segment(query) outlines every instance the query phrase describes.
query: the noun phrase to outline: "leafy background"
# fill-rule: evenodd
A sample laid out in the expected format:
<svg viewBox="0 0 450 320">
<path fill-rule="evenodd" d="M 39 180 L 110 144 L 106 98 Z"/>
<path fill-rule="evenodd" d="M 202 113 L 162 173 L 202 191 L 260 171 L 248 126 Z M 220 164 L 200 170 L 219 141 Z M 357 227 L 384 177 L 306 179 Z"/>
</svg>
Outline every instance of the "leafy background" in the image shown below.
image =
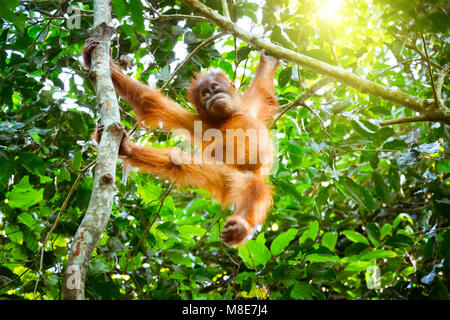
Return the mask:
<svg viewBox="0 0 450 320">
<path fill-rule="evenodd" d="M 325 134 L 317 117 L 301 107 L 290 110 L 276 122 L 279 166 L 270 179 L 276 190 L 271 214 L 256 237 L 240 248 L 228 248 L 219 241 L 225 211 L 202 190 L 172 190 L 168 183 L 144 174 L 130 173 L 125 183 L 121 183 L 121 168 L 116 179 L 117 193 L 109 224 L 92 257 L 86 281 L 86 298 L 91 299 L 234 299 L 238 298 L 279 299 L 448 299 L 450 261 L 449 130 L 444 124 L 423 122 L 384 127 L 379 126 L 380 121 L 414 115 L 412 111 L 364 94 L 339 83 L 330 83 L 308 102 L 322 120 L 329 135 Z M 88 140 L 98 121 L 95 93 L 80 59 L 81 48 L 93 23 L 92 1 L 71 1 L 70 5 L 81 9 L 80 28 L 71 28 L 67 21 L 68 1 L 34 1 L 0 0 L 0 107 L 0 299 L 60 299 L 64 271 L 71 240 L 88 206 L 93 180 L 89 164 L 96 158 L 96 147 Z M 258 32 L 283 46 L 332 64 L 336 64 L 376 82 L 424 98 L 433 96 L 421 37 L 425 37 L 434 75 L 450 60 L 448 2 L 408 0 L 341 1 L 335 12 L 327 1 L 236 1 L 230 4 L 232 19 L 244 21 Z M 183 57 L 183 46 L 188 53 L 218 30 L 214 25 L 203 21 L 163 18 L 172 14 L 192 14 L 191 10 L 177 1 L 112 0 L 116 29 L 112 47 L 113 57 L 132 52 L 133 75 L 140 81 L 162 86 Z M 222 69 L 243 88 L 248 85 L 258 62 L 259 53 L 242 41 L 228 36 L 200 50 L 178 74 L 165 93 L 187 108 L 185 89 L 193 73 L 215 67 Z M 284 62 L 276 74 L 276 94 L 281 106 L 288 103 L 319 79 L 320 75 Z M 142 143 L 163 147 L 178 142 L 167 133 L 155 130 L 148 134 L 139 130 L 133 137 Z M 130 107 L 121 101 L 122 123 L 132 128 L 136 120 Z M 371 287 L 371 265 L 379 268 L 379 283 Z M 208 1 L 207 5 L 221 12 L 220 1 Z M 444 100 L 448 101 L 448 84 L 443 88 Z"/>
</svg>

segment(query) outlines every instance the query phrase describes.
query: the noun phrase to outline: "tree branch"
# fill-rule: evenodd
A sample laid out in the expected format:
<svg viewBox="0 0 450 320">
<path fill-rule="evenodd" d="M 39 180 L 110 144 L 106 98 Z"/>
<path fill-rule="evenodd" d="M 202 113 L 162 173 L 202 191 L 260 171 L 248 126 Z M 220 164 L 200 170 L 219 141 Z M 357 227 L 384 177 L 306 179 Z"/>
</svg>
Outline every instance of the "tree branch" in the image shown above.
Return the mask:
<svg viewBox="0 0 450 320">
<path fill-rule="evenodd" d="M 427 67 L 430 79 L 435 102 L 438 103 L 439 101 L 439 99 L 437 95 L 435 86 L 434 81 L 433 74 L 431 68 L 431 63 L 428 54 L 425 38 L 422 34 L 421 37 L 425 53 L 426 60 L 427 64 Z"/>
<path fill-rule="evenodd" d="M 204 17 L 200 16 L 189 15 L 177 14 L 173 14 L 169 15 L 160 15 L 154 18 L 147 18 L 148 20 L 153 21 L 163 21 L 175 19 L 189 19 L 195 21 L 201 21 L 205 22 L 209 20 L 208 19 Z"/>
<path fill-rule="evenodd" d="M 228 6 L 227 0 L 221 0 L 222 4 L 223 11 L 223 15 L 228 19 L 231 20 L 230 14 Z"/>
<path fill-rule="evenodd" d="M 105 128 L 98 148 L 93 189 L 90 202 L 85 215 L 72 241 L 63 286 L 63 299 L 71 299 L 84 300 L 85 296 L 84 292 L 86 273 L 92 253 L 105 229 L 111 213 L 115 190 L 116 161 L 120 144 L 124 130 L 120 123 L 120 111 L 110 74 L 110 42 L 114 29 L 111 23 L 111 9 L 109 0 L 94 0 L 94 27 L 92 35 L 100 41 L 99 46 L 92 51 L 92 72 L 95 78 L 95 85 L 98 102 L 100 106 L 101 118 Z"/>
<path fill-rule="evenodd" d="M 413 117 L 409 117 L 391 120 L 380 122 L 380 126 L 385 126 L 397 124 L 408 123 L 414 122 L 429 121 L 425 116 L 415 116 Z"/>
<path fill-rule="evenodd" d="M 430 103 L 423 99 L 406 93 L 393 90 L 384 86 L 365 79 L 341 68 L 323 62 L 274 44 L 242 29 L 236 24 L 217 13 L 197 0 L 181 0 L 186 4 L 218 26 L 223 30 L 234 35 L 251 44 L 260 50 L 264 49 L 266 53 L 277 57 L 300 65 L 315 72 L 323 74 L 334 78 L 340 82 L 356 89 L 363 93 L 369 94 L 406 107 L 427 116 L 428 121 L 436 121 L 450 124 L 450 110 L 443 108 L 431 108 Z"/>
<path fill-rule="evenodd" d="M 221 32 L 221 33 L 214 35 L 200 43 L 177 67 L 170 77 L 163 85 L 160 89 L 160 91 L 164 91 L 165 87 L 166 88 L 179 72 L 192 57 L 202 48 L 212 42 L 225 35 L 226 34 L 225 32 Z"/>
</svg>

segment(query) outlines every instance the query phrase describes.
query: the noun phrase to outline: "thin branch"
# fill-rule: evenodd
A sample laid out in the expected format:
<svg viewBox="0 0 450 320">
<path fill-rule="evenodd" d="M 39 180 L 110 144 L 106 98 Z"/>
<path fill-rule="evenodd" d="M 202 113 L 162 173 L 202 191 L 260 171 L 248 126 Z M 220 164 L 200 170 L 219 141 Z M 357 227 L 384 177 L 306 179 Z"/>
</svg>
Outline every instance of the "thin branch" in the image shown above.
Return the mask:
<svg viewBox="0 0 450 320">
<path fill-rule="evenodd" d="M 385 68 L 379 71 L 375 74 L 368 77 L 369 80 L 372 80 L 378 77 L 387 71 L 395 68 L 400 67 L 400 65 L 409 63 L 418 61 L 422 61 L 422 59 L 409 59 L 411 60 L 407 60 L 398 62 L 398 64 Z M 371 70 L 373 71 L 377 70 L 375 69 L 376 70 Z"/>
<path fill-rule="evenodd" d="M 228 19 L 231 20 L 230 13 L 228 7 L 228 5 L 227 0 L 221 0 L 222 4 L 223 11 L 223 15 Z"/>
<path fill-rule="evenodd" d="M 221 214 L 217 220 L 208 228 L 202 236 L 194 245 L 191 249 L 191 250 L 197 246 L 206 236 L 216 224 L 219 224 L 224 214 L 225 210 L 222 209 Z"/>
<path fill-rule="evenodd" d="M 176 76 L 180 71 L 193 56 L 202 48 L 212 42 L 225 35 L 226 34 L 225 32 L 221 32 L 221 33 L 214 35 L 200 43 L 177 67 L 170 77 L 163 85 L 160 89 L 160 91 L 164 91 L 164 90 Z"/>
<path fill-rule="evenodd" d="M 65 210 L 74 191 L 78 185 L 84 175 L 96 162 L 96 160 L 94 160 L 85 167 L 86 168 L 81 169 L 76 179 L 64 201 L 62 206 L 51 228 L 47 234 L 45 239 L 40 250 L 40 260 L 38 272 L 37 271 L 38 276 L 36 281 L 34 290 L 33 295 L 33 299 L 35 299 L 38 285 L 40 278 L 42 274 L 43 260 L 45 248 L 50 237 L 54 231 L 62 215 Z"/>
<path fill-rule="evenodd" d="M 323 121 L 319 115 L 315 110 L 305 104 L 301 105 L 310 111 L 318 120 L 322 128 L 322 130 L 326 136 L 327 136 L 330 141 L 332 145 L 332 147 L 331 151 L 332 157 L 334 157 L 336 148 L 335 143 L 332 137 L 328 132 L 325 126 Z"/>
<path fill-rule="evenodd" d="M 249 59 L 250 56 L 248 55 L 244 63 L 244 68 L 240 82 L 239 89 L 239 91 L 242 87 L 244 83 L 245 79 L 245 74 L 247 67 L 247 66 Z"/>
<path fill-rule="evenodd" d="M 161 198 L 159 202 L 159 206 L 158 210 L 155 215 L 154 219 L 150 222 L 149 222 L 144 231 L 138 242 L 129 252 L 130 255 L 132 251 L 136 251 L 140 248 L 142 244 L 147 237 L 147 235 L 151 228 L 154 224 L 159 215 L 165 201 L 168 196 L 173 189 L 173 185 L 170 185 L 170 186 L 163 196 Z"/>
<path fill-rule="evenodd" d="M 200 16 L 189 15 L 177 14 L 171 14 L 169 15 L 160 15 L 156 17 L 152 18 L 146 18 L 147 20 L 154 21 L 163 21 L 175 19 L 189 19 L 195 21 L 207 22 L 208 20 L 207 18 Z"/>
<path fill-rule="evenodd" d="M 232 82 L 234 83 L 236 79 L 237 72 L 239 64 L 237 56 L 237 41 L 236 37 L 233 37 L 234 49 L 234 56 L 235 70 L 233 76 Z"/>
<path fill-rule="evenodd" d="M 425 116 L 412 116 L 414 117 L 409 117 L 391 120 L 380 122 L 380 126 L 385 126 L 398 124 L 416 122 L 429 121 L 429 119 Z"/>
<path fill-rule="evenodd" d="M 426 62 L 427 60 L 427 59 L 424 53 L 417 47 L 415 43 L 411 44 L 408 44 L 407 42 L 406 47 L 409 49 L 413 50 L 418 54 L 421 56 L 421 60 Z M 430 64 L 434 66 L 434 67 L 439 69 L 443 69 L 443 66 L 440 65 L 436 63 L 430 61 Z M 398 36 L 394 35 L 395 38 L 398 39 Z"/>
<path fill-rule="evenodd" d="M 438 103 L 439 101 L 438 95 L 437 94 L 435 85 L 432 71 L 431 67 L 431 63 L 428 54 L 427 47 L 425 39 L 423 35 L 421 35 L 423 45 L 425 53 L 427 64 L 427 66 L 430 78 L 435 102 Z"/>
<path fill-rule="evenodd" d="M 332 42 L 329 40 L 328 42 L 330 49 L 331 52 L 334 60 L 337 66 L 340 66 L 340 64 L 337 56 L 334 49 Z"/>
<path fill-rule="evenodd" d="M 440 103 L 444 106 L 444 102 L 442 96 L 442 88 L 444 84 L 444 80 L 448 72 L 449 74 L 450 70 L 450 63 L 448 64 L 447 64 L 441 72 L 436 82 L 436 93 Z"/>
<path fill-rule="evenodd" d="M 145 0 L 145 1 L 149 7 L 152 12 L 157 16 L 160 17 L 161 15 L 153 6 L 149 1 Z"/>
<path fill-rule="evenodd" d="M 288 111 L 296 107 L 301 105 L 303 106 L 305 101 L 312 96 L 320 89 L 332 81 L 334 80 L 328 77 L 324 77 L 315 83 L 305 92 L 301 94 L 294 100 L 286 105 L 282 107 L 280 112 L 277 116 L 273 121 L 270 127 L 274 126 L 277 121 Z"/>
</svg>

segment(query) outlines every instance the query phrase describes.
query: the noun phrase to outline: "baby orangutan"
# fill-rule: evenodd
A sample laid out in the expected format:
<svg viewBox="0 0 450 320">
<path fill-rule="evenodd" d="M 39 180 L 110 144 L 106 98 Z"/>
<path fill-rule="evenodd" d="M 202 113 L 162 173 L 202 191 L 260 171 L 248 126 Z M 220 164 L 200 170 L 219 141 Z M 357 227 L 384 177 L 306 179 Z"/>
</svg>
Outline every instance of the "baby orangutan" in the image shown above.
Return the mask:
<svg viewBox="0 0 450 320">
<path fill-rule="evenodd" d="M 264 181 L 272 164 L 273 151 L 272 143 L 267 126 L 278 109 L 278 103 L 274 95 L 273 77 L 279 63 L 278 59 L 261 52 L 259 65 L 252 83 L 242 95 L 238 94 L 234 86 L 223 72 L 215 71 L 205 74 L 196 74 L 187 93 L 189 102 L 195 106 L 196 112 L 190 112 L 157 90 L 153 90 L 124 74 L 118 65 L 111 60 L 111 75 L 116 91 L 134 110 L 138 118 L 138 122 L 147 126 L 157 126 L 171 130 L 183 130 L 202 151 L 201 162 L 194 155 L 182 151 L 178 148 L 159 149 L 135 144 L 125 134 L 118 154 L 124 159 L 125 164 L 144 169 L 150 173 L 172 182 L 179 188 L 189 187 L 204 188 L 224 206 L 235 206 L 235 211 L 226 221 L 221 238 L 228 245 L 241 244 L 251 237 L 257 226 L 263 223 L 272 203 L 272 195 L 271 186 Z M 87 67 L 91 68 L 91 52 L 100 42 L 90 37 L 83 48 L 83 56 Z M 97 140 L 101 138 L 102 126 L 97 131 Z"/>
</svg>

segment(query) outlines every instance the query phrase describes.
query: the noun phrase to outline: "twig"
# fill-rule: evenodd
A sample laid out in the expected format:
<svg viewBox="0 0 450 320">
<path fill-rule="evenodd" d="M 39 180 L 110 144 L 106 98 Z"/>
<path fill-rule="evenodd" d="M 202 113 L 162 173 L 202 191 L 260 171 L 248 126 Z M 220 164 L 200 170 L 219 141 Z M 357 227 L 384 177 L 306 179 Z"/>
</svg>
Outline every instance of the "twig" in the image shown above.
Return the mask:
<svg viewBox="0 0 450 320">
<path fill-rule="evenodd" d="M 173 189 L 173 185 L 170 185 L 170 186 L 166 192 L 161 198 L 159 202 L 159 206 L 158 210 L 155 215 L 154 219 L 147 225 L 141 237 L 138 242 L 129 252 L 130 253 L 139 249 L 143 242 L 146 238 L 148 233 L 158 217 L 164 203 L 167 197 Z"/>
<path fill-rule="evenodd" d="M 310 111 L 318 120 L 322 128 L 322 130 L 326 136 L 327 136 L 330 141 L 332 145 L 332 151 L 331 149 L 332 156 L 333 158 L 336 153 L 335 150 L 336 147 L 334 141 L 332 137 L 328 132 L 325 126 L 323 121 L 319 115 L 320 114 L 317 114 L 315 110 L 305 104 L 303 104 L 303 108 L 304 107 Z"/>
<path fill-rule="evenodd" d="M 239 90 L 241 89 L 244 83 L 245 79 L 245 73 L 246 71 L 249 58 L 249 54 L 246 59 L 244 64 L 244 68 L 242 76 L 240 82 Z"/>
<path fill-rule="evenodd" d="M 409 63 L 417 61 L 422 61 L 422 59 L 409 59 L 411 60 L 407 60 L 398 62 L 398 64 L 385 68 L 379 71 L 375 74 L 371 76 L 368 77 L 368 80 L 372 80 L 378 77 L 383 74 L 383 73 L 387 71 L 395 68 L 400 67 L 400 65 Z M 375 71 L 374 69 L 373 71 Z"/>
<path fill-rule="evenodd" d="M 390 125 L 406 123 L 415 122 L 428 121 L 427 117 L 422 115 L 420 116 L 416 116 L 403 118 L 391 120 L 380 122 L 380 126 L 386 126 Z"/>
<path fill-rule="evenodd" d="M 253 259 L 252 254 L 248 246 L 248 243 L 245 244 L 249 254 L 249 257 L 251 261 L 252 265 L 255 270 L 256 280 L 256 282 L 260 290 L 260 294 L 263 300 L 266 300 L 267 297 L 264 295 L 263 294 L 262 287 L 259 281 L 259 273 L 258 269 L 257 269 Z"/>
<path fill-rule="evenodd" d="M 162 16 L 161 15 L 153 6 L 149 1 L 145 0 L 145 1 L 149 7 L 152 12 L 158 17 Z"/>
<path fill-rule="evenodd" d="M 188 19 L 196 21 L 207 22 L 208 20 L 207 18 L 200 16 L 189 15 L 177 14 L 172 14 L 168 15 L 160 15 L 154 18 L 146 18 L 147 20 L 154 21 L 164 21 L 174 19 Z"/>
<path fill-rule="evenodd" d="M 223 216 L 225 211 L 223 209 L 221 213 L 221 214 L 217 220 L 209 227 L 200 239 L 196 242 L 192 248 L 195 248 L 199 242 L 200 243 L 202 241 L 214 226 L 219 223 Z"/>
<path fill-rule="evenodd" d="M 427 66 L 430 78 L 435 102 L 438 103 L 439 101 L 438 95 L 437 94 L 432 72 L 431 67 L 431 63 L 428 55 L 427 48 L 427 47 L 424 36 L 422 34 L 421 37 L 425 53 L 427 64 Z"/>
<path fill-rule="evenodd" d="M 407 48 L 415 51 L 421 56 L 421 60 L 423 61 L 427 61 L 425 54 L 414 44 L 416 43 L 410 44 L 407 43 L 406 46 Z M 434 66 L 434 67 L 439 69 L 443 69 L 443 66 L 440 65 L 430 61 L 430 64 Z M 395 38 L 398 39 L 398 37 L 394 35 Z"/>
<path fill-rule="evenodd" d="M 442 98 L 442 88 L 444 84 L 444 80 L 447 74 L 450 70 L 450 63 L 448 64 L 447 64 L 441 72 L 436 82 L 436 93 L 440 103 L 444 106 L 444 102 Z"/>
<path fill-rule="evenodd" d="M 48 232 L 40 250 L 40 260 L 38 272 L 38 275 L 33 293 L 33 299 L 35 299 L 38 285 L 42 271 L 43 263 L 43 259 L 46 245 L 51 235 L 55 229 L 61 217 L 63 212 L 64 212 L 73 193 L 76 188 L 81 180 L 81 179 L 86 172 L 90 168 L 96 164 L 96 159 L 90 163 L 84 168 L 80 170 L 80 172 L 77 177 L 68 194 L 65 199 L 61 208 L 49 232 Z"/>
<path fill-rule="evenodd" d="M 179 72 L 192 57 L 202 48 L 212 42 L 225 35 L 227 34 L 225 32 L 221 32 L 221 33 L 214 35 L 200 43 L 184 60 L 180 63 L 172 74 L 170 78 L 166 81 L 160 89 L 160 91 L 162 91 L 166 88 Z"/>
<path fill-rule="evenodd" d="M 288 111 L 300 105 L 304 106 L 303 105 L 306 99 L 310 98 L 312 96 L 320 89 L 330 82 L 334 80 L 333 79 L 328 77 L 324 77 L 315 83 L 305 92 L 301 94 L 294 100 L 288 104 L 282 107 L 280 112 L 277 116 L 273 121 L 270 127 L 274 126 L 277 121 Z"/>
<path fill-rule="evenodd" d="M 333 45 L 331 41 L 328 41 L 328 42 L 333 58 L 334 59 L 337 66 L 340 66 L 340 64 L 337 56 L 333 47 Z"/>
<path fill-rule="evenodd" d="M 231 20 L 230 16 L 230 12 L 229 12 L 227 0 L 221 0 L 222 4 L 223 12 L 223 14 L 227 19 Z"/>
<path fill-rule="evenodd" d="M 239 64 L 237 57 L 237 38 L 233 36 L 234 48 L 235 71 L 234 70 L 233 78 L 232 82 L 234 83 L 236 79 L 237 72 Z"/>
</svg>

